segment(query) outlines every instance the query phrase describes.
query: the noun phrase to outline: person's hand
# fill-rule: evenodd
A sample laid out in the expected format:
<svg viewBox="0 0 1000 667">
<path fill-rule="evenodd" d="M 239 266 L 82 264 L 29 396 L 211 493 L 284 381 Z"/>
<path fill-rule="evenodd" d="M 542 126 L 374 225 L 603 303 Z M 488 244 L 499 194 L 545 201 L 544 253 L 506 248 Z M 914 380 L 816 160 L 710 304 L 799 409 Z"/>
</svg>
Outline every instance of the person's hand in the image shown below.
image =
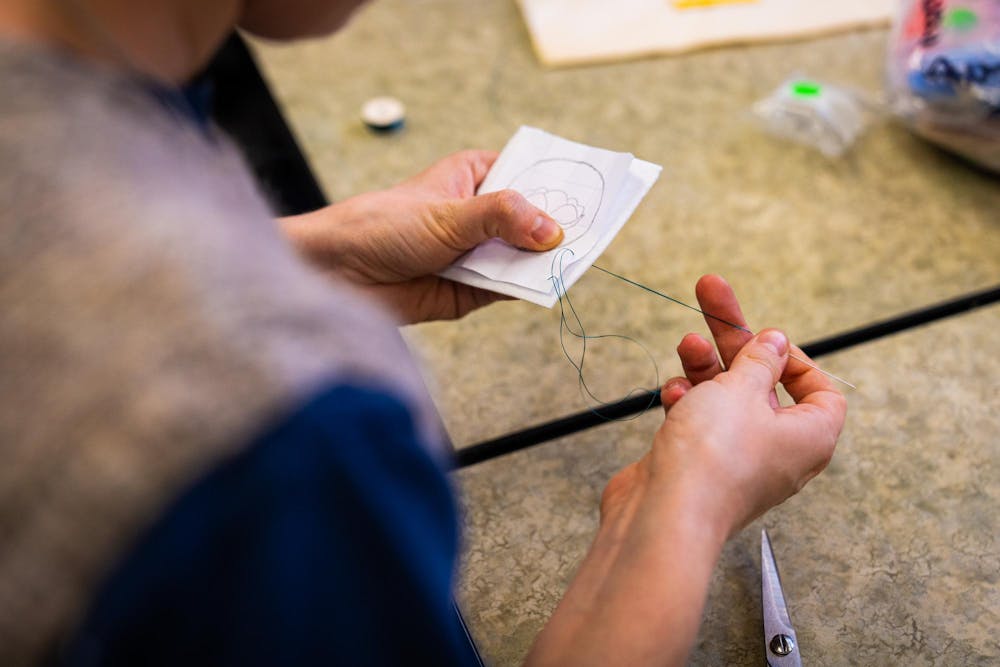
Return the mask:
<svg viewBox="0 0 1000 667">
<path fill-rule="evenodd" d="M 707 319 L 720 352 L 701 336 L 685 336 L 678 349 L 686 377 L 669 380 L 661 394 L 668 413 L 646 457 L 620 471 L 606 487 L 601 504 L 601 520 L 596 538 L 560 604 L 535 643 L 526 663 L 530 665 L 683 665 L 696 636 L 711 575 L 725 540 L 736 530 L 797 491 L 829 462 L 845 417 L 845 399 L 819 371 L 788 357 L 789 345 L 784 334 L 771 328 L 755 336 L 711 318 Z M 706 276 L 698 284 L 698 298 L 704 312 L 745 327 L 733 290 L 719 277 Z M 797 404 L 781 408 L 773 391 L 779 380 Z"/>
<path fill-rule="evenodd" d="M 828 464 L 845 419 L 846 400 L 825 375 L 789 356 L 789 343 L 784 333 L 770 328 L 755 336 L 728 323 L 747 327 L 731 287 L 719 276 L 704 276 L 697 285 L 698 299 L 707 321 L 719 350 L 698 334 L 686 335 L 677 348 L 686 376 L 670 379 L 660 393 L 667 415 L 648 457 L 638 464 L 694 482 L 696 477 L 708 492 L 703 507 L 731 533 L 795 493 Z M 605 496 L 605 510 L 612 509 L 620 496 L 628 492 L 629 481 L 636 471 L 625 470 L 619 479 L 613 479 Z M 780 407 L 774 388 L 780 381 L 796 405 Z M 797 356 L 806 357 L 799 348 L 791 346 Z"/>
<path fill-rule="evenodd" d="M 457 318 L 476 308 L 507 297 L 454 282 L 433 275 L 486 239 L 497 237 L 514 246 L 535 251 L 549 250 L 563 241 L 562 227 L 511 189 L 478 196 L 473 195 L 498 155 L 490 151 L 464 151 L 447 157 L 420 174 L 388 190 L 359 195 L 310 214 L 285 219 L 280 222 L 298 249 L 309 259 L 366 290 L 394 309 L 404 322 Z"/>
</svg>

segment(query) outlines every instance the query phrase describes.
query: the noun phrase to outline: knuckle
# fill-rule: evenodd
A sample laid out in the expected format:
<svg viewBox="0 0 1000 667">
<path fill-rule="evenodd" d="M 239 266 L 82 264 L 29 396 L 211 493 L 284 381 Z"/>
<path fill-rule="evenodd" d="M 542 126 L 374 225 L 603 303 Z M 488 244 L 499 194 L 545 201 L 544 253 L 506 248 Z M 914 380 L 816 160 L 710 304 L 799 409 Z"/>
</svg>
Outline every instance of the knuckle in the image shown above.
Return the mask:
<svg viewBox="0 0 1000 667">
<path fill-rule="evenodd" d="M 770 371 L 773 365 L 772 365 L 770 357 L 763 355 L 754 349 L 749 349 L 745 356 L 746 359 L 762 366 Z"/>
<path fill-rule="evenodd" d="M 432 226 L 443 231 L 449 231 L 456 230 L 459 226 L 460 212 L 457 203 L 449 201 L 434 204 L 428 208 L 428 218 Z"/>
<path fill-rule="evenodd" d="M 834 436 L 830 436 L 823 441 L 818 449 L 818 471 L 826 468 L 832 460 L 837 442 L 837 438 Z"/>
<path fill-rule="evenodd" d="M 700 373 L 707 372 L 715 368 L 716 362 L 715 356 L 707 355 L 698 356 L 694 355 L 682 356 L 681 361 L 684 369 L 689 372 Z"/>
<path fill-rule="evenodd" d="M 475 162 L 478 158 L 478 152 L 471 149 L 465 149 L 453 153 L 445 159 L 455 164 L 463 164 Z"/>
<path fill-rule="evenodd" d="M 763 378 L 761 374 L 753 372 L 743 373 L 740 375 L 747 381 L 756 384 L 766 383 L 770 387 L 775 384 L 776 369 L 773 363 L 773 360 L 753 350 L 748 350 L 744 357 L 747 362 L 766 370 L 768 378 Z"/>
<path fill-rule="evenodd" d="M 818 443 L 816 451 L 817 464 L 814 469 L 814 474 L 817 474 L 828 466 L 832 460 L 835 452 L 838 438 L 836 433 L 830 433 Z"/>
<path fill-rule="evenodd" d="M 428 227 L 439 242 L 454 250 L 464 250 L 467 244 L 465 240 L 469 233 L 460 223 L 459 204 L 454 202 L 442 202 L 434 206 L 430 211 L 430 219 L 433 223 Z"/>
<path fill-rule="evenodd" d="M 522 196 L 514 190 L 507 189 L 496 192 L 493 197 L 493 209 L 495 216 L 499 219 L 512 219 L 517 217 L 521 210 L 524 200 Z"/>
<path fill-rule="evenodd" d="M 848 404 L 846 396 L 839 392 L 834 392 L 833 406 L 837 414 L 838 421 L 842 422 L 846 414 L 848 408 Z"/>
<path fill-rule="evenodd" d="M 832 439 L 835 443 L 842 430 L 846 420 L 847 400 L 843 394 L 833 391 L 829 400 L 828 408 L 825 412 L 826 421 L 828 425 L 828 431 L 831 435 Z"/>
<path fill-rule="evenodd" d="M 428 206 L 429 219 L 439 226 L 443 226 L 454 227 L 458 218 L 458 204 L 454 201 L 443 201 L 433 203 Z"/>
</svg>

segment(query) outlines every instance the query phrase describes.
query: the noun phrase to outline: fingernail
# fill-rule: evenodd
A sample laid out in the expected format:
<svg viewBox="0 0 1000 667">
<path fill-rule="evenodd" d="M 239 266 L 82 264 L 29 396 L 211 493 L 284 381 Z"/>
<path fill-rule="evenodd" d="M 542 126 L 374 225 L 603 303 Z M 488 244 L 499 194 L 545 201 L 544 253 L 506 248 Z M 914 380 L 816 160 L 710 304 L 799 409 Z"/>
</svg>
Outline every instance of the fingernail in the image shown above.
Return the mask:
<svg viewBox="0 0 1000 667">
<path fill-rule="evenodd" d="M 788 340 L 784 333 L 778 330 L 771 329 L 763 332 L 758 336 L 758 341 L 770 348 L 779 356 L 784 356 L 788 348 Z"/>
<path fill-rule="evenodd" d="M 553 219 L 539 215 L 536 219 L 531 229 L 531 237 L 538 243 L 544 245 L 550 245 L 562 239 L 563 235 L 563 230 Z"/>
</svg>

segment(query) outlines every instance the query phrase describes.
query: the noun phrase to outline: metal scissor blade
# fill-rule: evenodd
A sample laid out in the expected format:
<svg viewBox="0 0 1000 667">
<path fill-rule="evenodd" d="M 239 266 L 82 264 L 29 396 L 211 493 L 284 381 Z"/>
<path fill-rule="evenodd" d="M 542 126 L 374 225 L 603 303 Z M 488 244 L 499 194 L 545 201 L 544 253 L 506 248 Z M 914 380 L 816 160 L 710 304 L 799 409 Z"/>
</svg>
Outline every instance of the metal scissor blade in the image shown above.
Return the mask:
<svg viewBox="0 0 1000 667">
<path fill-rule="evenodd" d="M 771 544 L 766 529 L 762 529 L 761 538 L 762 606 L 763 610 L 765 653 L 768 665 L 772 667 L 801 667 L 801 660 L 797 638 L 789 617 Z"/>
</svg>

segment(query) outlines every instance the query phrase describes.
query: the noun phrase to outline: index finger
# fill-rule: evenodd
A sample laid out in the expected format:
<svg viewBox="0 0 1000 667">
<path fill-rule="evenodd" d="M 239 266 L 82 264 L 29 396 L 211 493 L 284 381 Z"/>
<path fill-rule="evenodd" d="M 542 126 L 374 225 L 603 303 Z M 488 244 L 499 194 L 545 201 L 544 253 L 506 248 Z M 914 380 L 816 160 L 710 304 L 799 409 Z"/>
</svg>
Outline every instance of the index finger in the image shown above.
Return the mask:
<svg viewBox="0 0 1000 667">
<path fill-rule="evenodd" d="M 701 277 L 696 286 L 696 296 L 717 346 L 724 365 L 727 369 L 740 350 L 754 336 L 747 325 L 732 287 L 721 276 L 709 274 Z"/>
<path fill-rule="evenodd" d="M 453 198 L 464 198 L 473 196 L 500 154 L 489 150 L 474 150 L 470 149 L 451 154 L 439 160 L 422 172 L 404 182 L 405 185 L 429 191 L 433 194 Z"/>
<path fill-rule="evenodd" d="M 472 173 L 473 180 L 477 189 L 499 156 L 498 152 L 491 150 L 469 150 L 463 152 L 464 157 L 468 160 Z"/>
<path fill-rule="evenodd" d="M 815 417 L 821 417 L 820 421 L 832 433 L 835 440 L 843 426 L 846 416 L 847 404 L 846 399 L 829 378 L 819 371 L 793 358 L 790 358 L 780 381 L 797 405 L 781 409 L 785 412 L 796 413 L 804 409 L 817 413 Z M 792 346 L 790 352 L 805 359 L 809 359 L 799 347 Z"/>
<path fill-rule="evenodd" d="M 778 408 L 775 413 L 778 432 L 783 433 L 783 441 L 788 445 L 784 458 L 795 465 L 801 473 L 797 483 L 799 489 L 829 464 L 846 419 L 847 401 L 843 394 L 836 389 L 831 380 L 820 371 L 791 356 L 809 359 L 801 349 L 793 345 L 789 349 L 789 356 L 780 381 L 794 401 L 794 405 Z"/>
<path fill-rule="evenodd" d="M 841 392 L 836 388 L 832 380 L 816 368 L 803 363 L 800 359 L 815 363 L 797 346 L 791 345 L 788 363 L 780 381 L 790 396 L 796 403 L 809 402 L 810 396 L 824 392 L 829 392 L 842 396 Z"/>
</svg>

